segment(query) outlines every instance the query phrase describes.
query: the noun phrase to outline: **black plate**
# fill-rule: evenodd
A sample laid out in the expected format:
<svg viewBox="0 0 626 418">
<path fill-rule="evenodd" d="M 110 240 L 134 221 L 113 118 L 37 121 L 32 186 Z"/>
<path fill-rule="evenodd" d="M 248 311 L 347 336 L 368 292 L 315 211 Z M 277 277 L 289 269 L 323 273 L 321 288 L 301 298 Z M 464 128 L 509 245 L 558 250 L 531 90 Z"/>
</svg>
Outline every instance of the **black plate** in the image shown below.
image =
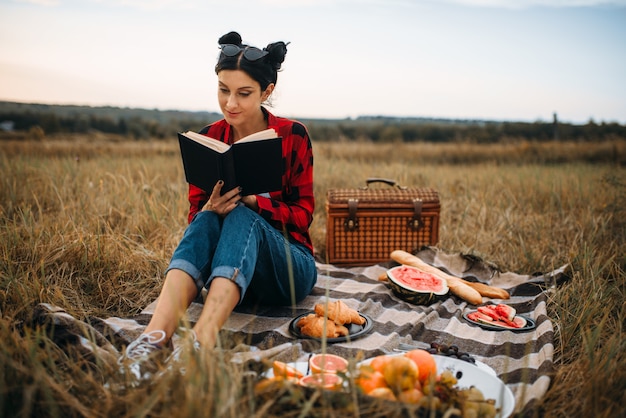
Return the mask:
<svg viewBox="0 0 626 418">
<path fill-rule="evenodd" d="M 325 340 L 329 343 L 337 343 L 341 342 L 352 341 L 365 335 L 373 328 L 373 320 L 366 314 L 359 313 L 359 315 L 365 319 L 365 324 L 361 325 L 353 324 L 345 324 L 349 331 L 349 335 L 335 338 L 328 338 Z M 316 312 L 312 311 L 299 315 L 292 320 L 289 325 L 289 329 L 292 334 L 293 335 L 299 338 L 311 339 L 321 341 L 321 338 L 313 337 L 301 333 L 299 328 L 296 325 L 299 319 L 310 314 Z"/>
<path fill-rule="evenodd" d="M 526 320 L 526 325 L 521 328 L 507 328 L 495 325 L 491 325 L 473 320 L 468 317 L 467 315 L 477 311 L 470 311 L 463 314 L 464 319 L 471 323 L 481 327 L 488 330 L 501 331 L 524 332 L 531 330 L 536 328 L 536 324 L 534 320 L 526 316 L 522 315 L 516 315 Z"/>
</svg>

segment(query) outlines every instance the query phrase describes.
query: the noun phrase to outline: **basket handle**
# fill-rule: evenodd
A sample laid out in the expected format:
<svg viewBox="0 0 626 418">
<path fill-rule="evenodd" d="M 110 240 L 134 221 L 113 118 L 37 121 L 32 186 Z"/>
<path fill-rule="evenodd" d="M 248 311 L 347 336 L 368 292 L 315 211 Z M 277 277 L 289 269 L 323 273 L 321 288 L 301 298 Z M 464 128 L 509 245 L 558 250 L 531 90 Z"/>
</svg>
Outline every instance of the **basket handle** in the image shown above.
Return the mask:
<svg viewBox="0 0 626 418">
<path fill-rule="evenodd" d="M 368 186 L 373 183 L 384 183 L 392 187 L 397 187 L 401 189 L 405 188 L 404 187 L 400 185 L 394 180 L 382 178 L 369 178 L 367 179 L 366 180 L 366 189 L 370 187 Z"/>
</svg>

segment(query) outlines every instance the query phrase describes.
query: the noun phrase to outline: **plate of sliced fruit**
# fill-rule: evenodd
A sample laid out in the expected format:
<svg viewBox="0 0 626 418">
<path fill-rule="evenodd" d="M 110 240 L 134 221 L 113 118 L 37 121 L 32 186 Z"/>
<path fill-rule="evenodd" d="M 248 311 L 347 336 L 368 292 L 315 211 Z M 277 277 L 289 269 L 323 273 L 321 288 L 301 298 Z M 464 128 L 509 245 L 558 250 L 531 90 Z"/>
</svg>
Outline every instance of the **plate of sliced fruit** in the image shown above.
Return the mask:
<svg viewBox="0 0 626 418">
<path fill-rule="evenodd" d="M 526 316 L 518 315 L 513 307 L 505 304 L 490 304 L 488 305 L 480 306 L 475 310 L 464 312 L 463 317 L 469 322 L 475 324 L 485 329 L 497 331 L 509 330 L 515 332 L 525 332 L 536 328 L 536 323 L 532 319 Z"/>
<path fill-rule="evenodd" d="M 265 371 L 262 375 L 263 380 L 259 382 L 261 388 L 267 388 L 269 385 L 286 381 L 303 386 L 338 391 L 346 389 L 347 385 L 345 377 L 348 372 L 348 361 L 340 356 L 327 353 L 311 355 L 307 361 L 302 361 L 286 363 L 279 361 L 273 361 L 272 367 Z"/>
</svg>

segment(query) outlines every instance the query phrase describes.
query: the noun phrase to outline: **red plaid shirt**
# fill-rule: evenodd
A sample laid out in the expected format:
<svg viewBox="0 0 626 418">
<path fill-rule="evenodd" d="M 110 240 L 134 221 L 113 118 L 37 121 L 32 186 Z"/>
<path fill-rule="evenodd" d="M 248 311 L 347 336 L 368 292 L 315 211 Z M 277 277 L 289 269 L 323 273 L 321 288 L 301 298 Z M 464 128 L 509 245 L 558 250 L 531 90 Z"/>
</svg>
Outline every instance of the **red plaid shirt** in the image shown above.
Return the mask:
<svg viewBox="0 0 626 418">
<path fill-rule="evenodd" d="M 283 171 L 281 191 L 271 192 L 269 198 L 257 194 L 257 200 L 259 208 L 258 213 L 274 227 L 281 231 L 286 230 L 294 240 L 305 245 L 313 254 L 313 247 L 309 232 L 309 227 L 312 221 L 315 204 L 313 189 L 313 160 L 312 145 L 305 126 L 299 122 L 275 116 L 263 108 L 268 122 L 268 127 L 276 130 L 278 136 L 282 136 Z M 188 221 L 189 223 L 209 199 L 210 194 L 190 183 L 188 196 L 190 204 Z M 232 143 L 230 125 L 223 119 L 203 128 L 200 133 L 220 140 L 226 143 Z"/>
</svg>

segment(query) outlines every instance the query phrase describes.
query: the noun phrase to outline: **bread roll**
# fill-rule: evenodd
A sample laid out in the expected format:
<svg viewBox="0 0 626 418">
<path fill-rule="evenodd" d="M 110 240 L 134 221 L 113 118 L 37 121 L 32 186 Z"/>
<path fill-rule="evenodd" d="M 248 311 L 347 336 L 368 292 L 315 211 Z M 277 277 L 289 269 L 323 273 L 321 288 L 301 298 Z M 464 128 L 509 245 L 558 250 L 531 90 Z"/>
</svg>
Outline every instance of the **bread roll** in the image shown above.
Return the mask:
<svg viewBox="0 0 626 418">
<path fill-rule="evenodd" d="M 327 338 L 335 338 L 348 335 L 349 331 L 345 326 L 336 324 L 332 321 L 319 316 L 315 314 L 309 314 L 299 320 L 296 324 L 302 334 L 321 339 L 324 334 L 324 325 L 327 329 L 325 334 Z"/>
<path fill-rule="evenodd" d="M 351 308 L 342 301 L 337 299 L 337 301 L 324 303 L 319 303 L 314 306 L 315 313 L 319 316 L 325 316 L 326 304 L 328 309 L 327 316 L 328 318 L 336 323 L 336 324 L 341 325 L 353 323 L 358 325 L 362 325 L 365 323 L 365 319 L 355 310 Z"/>
</svg>

